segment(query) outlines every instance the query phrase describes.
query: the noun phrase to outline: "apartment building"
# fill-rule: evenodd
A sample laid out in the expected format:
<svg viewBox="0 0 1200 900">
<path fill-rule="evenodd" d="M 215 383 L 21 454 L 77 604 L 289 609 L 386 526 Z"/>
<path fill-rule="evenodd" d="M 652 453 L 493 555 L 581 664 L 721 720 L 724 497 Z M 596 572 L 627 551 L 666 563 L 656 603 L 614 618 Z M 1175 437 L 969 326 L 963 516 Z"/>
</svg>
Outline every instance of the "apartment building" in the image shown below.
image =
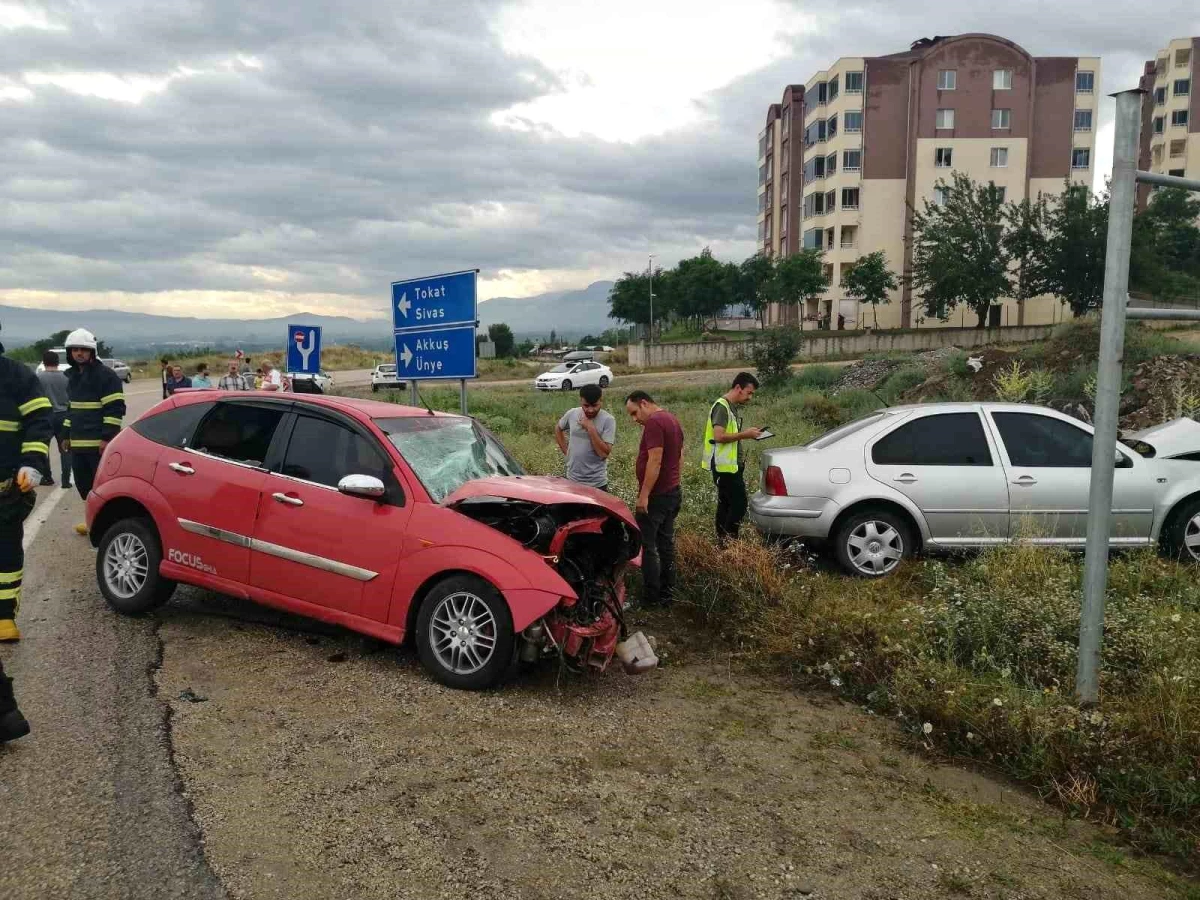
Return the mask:
<svg viewBox="0 0 1200 900">
<path fill-rule="evenodd" d="M 1150 172 L 1200 179 L 1200 94 L 1195 87 L 1196 60 L 1200 53 L 1200 37 L 1173 39 L 1165 49 L 1158 51 L 1155 59 L 1147 62 L 1139 85 L 1144 92 L 1142 103 L 1142 125 L 1139 167 Z M 1143 209 L 1149 198 L 1151 187 L 1139 184 L 1138 193 L 1139 204 Z"/>
<path fill-rule="evenodd" d="M 897 274 L 909 270 L 910 207 L 919 209 L 925 199 L 938 203 L 937 183 L 958 170 L 981 182 L 994 181 L 1010 200 L 1061 192 L 1065 180 L 1092 185 L 1101 61 L 1091 57 L 1033 57 L 1013 42 L 983 33 L 917 40 L 907 51 L 880 57 L 844 57 L 803 84 L 787 86 L 781 103 L 771 105 L 759 142 L 759 247 L 766 253 L 782 257 L 807 247 L 823 249 L 830 290 L 802 310 L 795 306 L 770 309 L 768 322 L 796 324 L 802 315 L 806 326 L 828 319 L 834 328 L 840 314 L 847 329 L 874 322 L 869 308 L 845 297 L 841 279 L 860 256 L 882 249 Z M 960 325 L 958 315 L 949 323 L 923 319 L 923 307 L 906 284 L 878 313 L 880 328 Z M 991 313 L 993 324 L 1032 324 L 1056 321 L 1064 314 L 1053 298 L 1036 298 L 1023 304 L 1007 299 Z M 970 313 L 962 324 L 976 324 Z"/>
</svg>

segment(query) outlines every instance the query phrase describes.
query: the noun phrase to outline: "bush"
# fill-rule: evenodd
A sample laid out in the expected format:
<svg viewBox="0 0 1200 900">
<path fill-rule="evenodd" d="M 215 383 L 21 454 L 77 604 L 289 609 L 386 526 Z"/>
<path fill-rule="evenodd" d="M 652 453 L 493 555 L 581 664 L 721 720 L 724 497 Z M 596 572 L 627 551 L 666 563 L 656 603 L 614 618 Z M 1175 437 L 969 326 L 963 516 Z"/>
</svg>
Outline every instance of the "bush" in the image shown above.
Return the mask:
<svg viewBox="0 0 1200 900">
<path fill-rule="evenodd" d="M 899 369 L 887 377 L 876 393 L 890 405 L 896 402 L 904 393 L 925 382 L 928 376 L 925 368 L 919 365 L 908 365 Z"/>
<path fill-rule="evenodd" d="M 825 395 L 813 393 L 805 396 L 802 405 L 801 414 L 805 419 L 823 430 L 828 430 L 836 427 L 847 420 L 846 411 L 833 400 Z"/>
<path fill-rule="evenodd" d="M 993 376 L 992 383 L 998 400 L 1005 402 L 1018 403 L 1024 401 L 1030 392 L 1032 385 L 1032 378 L 1022 367 L 1019 361 L 1014 361 L 1011 366 L 998 372 Z"/>
<path fill-rule="evenodd" d="M 801 369 L 792 376 L 794 386 L 800 388 L 808 388 L 820 390 L 833 387 L 841 378 L 844 374 L 842 370 L 836 367 L 824 365 L 810 365 Z"/>
<path fill-rule="evenodd" d="M 846 411 L 845 419 L 849 421 L 889 405 L 875 393 L 864 389 L 852 389 L 839 392 L 835 399 L 836 403 Z"/>
<path fill-rule="evenodd" d="M 784 327 L 769 329 L 763 332 L 761 336 L 752 342 L 750 349 L 750 357 L 756 369 L 759 380 L 765 384 L 781 384 L 792 376 L 791 365 L 802 345 L 801 333 L 796 329 Z"/>
</svg>

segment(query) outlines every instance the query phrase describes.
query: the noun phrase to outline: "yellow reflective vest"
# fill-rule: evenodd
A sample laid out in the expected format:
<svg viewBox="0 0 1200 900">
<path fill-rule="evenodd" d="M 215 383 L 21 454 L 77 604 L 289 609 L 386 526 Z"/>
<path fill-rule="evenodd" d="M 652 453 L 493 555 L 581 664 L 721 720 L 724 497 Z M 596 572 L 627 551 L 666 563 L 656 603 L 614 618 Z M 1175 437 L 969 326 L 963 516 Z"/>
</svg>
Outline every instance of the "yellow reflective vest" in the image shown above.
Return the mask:
<svg viewBox="0 0 1200 900">
<path fill-rule="evenodd" d="M 720 443 L 715 442 L 714 427 L 712 421 L 712 413 L 718 405 L 725 407 L 729 415 L 729 423 L 726 429 L 727 433 L 733 433 L 739 430 L 739 424 L 731 405 L 725 397 L 720 397 L 712 406 L 706 421 L 702 462 L 703 468 L 707 470 L 714 468 L 718 473 L 736 473 L 738 469 L 738 441 Z"/>
</svg>

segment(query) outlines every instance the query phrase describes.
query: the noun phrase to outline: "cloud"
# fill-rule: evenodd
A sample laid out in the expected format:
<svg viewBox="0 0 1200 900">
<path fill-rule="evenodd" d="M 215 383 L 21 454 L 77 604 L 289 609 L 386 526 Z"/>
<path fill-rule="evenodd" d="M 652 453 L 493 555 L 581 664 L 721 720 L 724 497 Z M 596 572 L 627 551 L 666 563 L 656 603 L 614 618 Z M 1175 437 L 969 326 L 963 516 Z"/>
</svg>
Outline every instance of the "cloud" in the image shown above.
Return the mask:
<svg viewBox="0 0 1200 900">
<path fill-rule="evenodd" d="M 626 0 L 604 5 L 537 0 L 505 5 L 473 0 L 367 5 L 307 0 L 263 3 L 46 0 L 41 3 L 0 3 L 0 292 L 44 305 L 135 304 L 156 312 L 302 307 L 364 315 L 385 304 L 390 280 L 478 266 L 485 297 L 570 288 L 641 266 L 650 251 L 666 264 L 709 245 L 718 255 L 737 259 L 754 251 L 757 132 L 786 83 L 801 81 L 839 56 L 891 52 L 926 34 L 985 29 L 1009 36 L 1035 53 L 1104 54 L 1104 92 L 1130 81 L 1172 32 L 1200 33 L 1193 4 L 1173 4 L 1154 20 L 1107 1 L 1052 24 L 1042 3 L 967 4 L 916 13 L 903 4 L 865 0 L 840 6 L 757 0 L 745 7 L 701 8 L 672 0 L 644 9 Z"/>
</svg>

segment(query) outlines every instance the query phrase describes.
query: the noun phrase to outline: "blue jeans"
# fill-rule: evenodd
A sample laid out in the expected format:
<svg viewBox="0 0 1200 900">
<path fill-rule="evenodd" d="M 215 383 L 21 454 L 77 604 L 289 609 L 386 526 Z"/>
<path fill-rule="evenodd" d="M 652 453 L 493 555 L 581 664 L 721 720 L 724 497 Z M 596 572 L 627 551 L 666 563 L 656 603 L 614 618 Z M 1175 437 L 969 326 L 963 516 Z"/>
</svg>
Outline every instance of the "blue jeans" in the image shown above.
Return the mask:
<svg viewBox="0 0 1200 900">
<path fill-rule="evenodd" d="M 642 557 L 643 605 L 670 604 L 673 600 L 676 575 L 674 530 L 682 499 L 681 489 L 677 487 L 665 494 L 652 494 L 649 499 L 647 512 L 637 514 L 636 518 L 640 529 L 643 549 Z"/>
</svg>

